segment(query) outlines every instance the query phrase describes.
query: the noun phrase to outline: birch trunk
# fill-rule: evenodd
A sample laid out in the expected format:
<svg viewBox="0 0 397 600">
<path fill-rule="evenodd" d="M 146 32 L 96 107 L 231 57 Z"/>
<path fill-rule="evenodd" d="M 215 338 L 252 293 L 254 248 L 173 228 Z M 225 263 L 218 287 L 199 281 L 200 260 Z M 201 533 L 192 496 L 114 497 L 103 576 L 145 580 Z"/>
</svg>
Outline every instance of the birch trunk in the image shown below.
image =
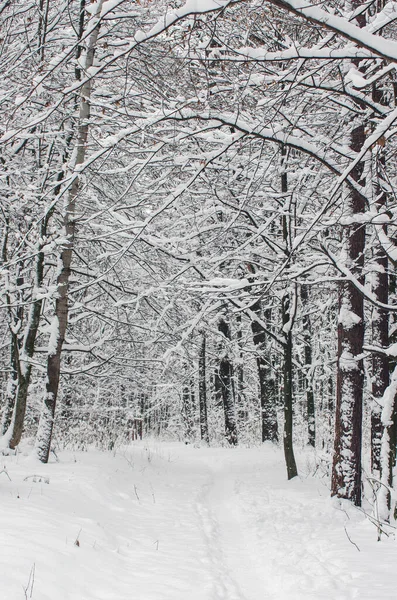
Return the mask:
<svg viewBox="0 0 397 600">
<path fill-rule="evenodd" d="M 63 235 L 65 239 L 60 256 L 60 271 L 57 278 L 57 288 L 55 306 L 55 312 L 52 322 L 52 327 L 47 360 L 47 375 L 46 392 L 36 440 L 36 448 L 39 459 L 44 463 L 48 462 L 52 436 L 56 404 L 59 386 L 62 347 L 64 342 L 68 320 L 68 300 L 72 258 L 74 246 L 76 226 L 75 222 L 77 199 L 81 183 L 79 172 L 79 166 L 83 164 L 86 157 L 89 126 L 92 79 L 88 79 L 81 88 L 76 144 L 69 169 L 73 177 L 66 200 L 64 210 L 64 228 Z M 100 26 L 99 18 L 104 0 L 98 2 L 96 13 L 89 20 L 88 26 L 92 31 L 87 41 L 87 46 L 83 63 L 83 76 L 87 74 L 94 63 L 94 57 Z"/>
</svg>

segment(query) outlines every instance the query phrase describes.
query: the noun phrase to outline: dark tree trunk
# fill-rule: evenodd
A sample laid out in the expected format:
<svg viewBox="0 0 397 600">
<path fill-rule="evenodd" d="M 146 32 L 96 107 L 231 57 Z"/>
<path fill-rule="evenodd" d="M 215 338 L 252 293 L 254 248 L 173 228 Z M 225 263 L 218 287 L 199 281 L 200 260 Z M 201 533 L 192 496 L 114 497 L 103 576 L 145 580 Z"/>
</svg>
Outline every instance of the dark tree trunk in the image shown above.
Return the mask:
<svg viewBox="0 0 397 600">
<path fill-rule="evenodd" d="M 390 468 L 391 472 L 396 465 L 397 451 L 397 393 L 394 399 L 394 408 L 392 418 L 392 425 L 390 428 Z M 390 316 L 389 344 L 393 344 L 397 342 L 397 315 L 393 312 Z M 397 273 L 395 269 L 390 269 L 389 276 L 389 297 L 396 293 L 397 289 Z M 389 373 L 391 373 L 395 370 L 397 363 L 397 359 L 393 358 L 389 360 Z"/>
<path fill-rule="evenodd" d="M 361 466 L 363 394 L 364 382 L 363 353 L 364 329 L 364 305 L 362 293 L 346 278 L 339 286 L 338 350 L 334 454 L 331 484 L 331 494 L 351 501 L 357 506 L 361 506 L 362 470 Z M 350 190 L 349 195 L 345 202 L 346 211 L 344 216 L 351 220 L 353 224 L 344 226 L 343 241 L 346 258 L 346 266 L 360 283 L 364 284 L 363 273 L 366 231 L 364 226 L 355 217 L 365 212 L 365 200 L 357 190 Z M 362 110 L 361 122 L 352 129 L 350 140 L 350 148 L 357 153 L 361 151 L 366 139 L 366 125 L 364 121 L 364 106 L 357 105 L 358 110 Z M 351 178 L 365 186 L 364 164 L 361 160 L 351 171 Z M 366 16 L 363 11 L 356 18 L 357 25 L 362 28 L 366 26 Z M 358 0 L 352 0 L 352 11 L 360 8 L 363 4 Z M 360 69 L 360 61 L 352 61 L 355 67 Z"/>
<path fill-rule="evenodd" d="M 16 279 L 17 295 L 16 302 L 19 303 L 15 311 L 11 308 L 12 304 L 10 295 L 6 293 L 6 301 L 9 307 L 9 317 L 11 325 L 10 328 L 10 371 L 7 386 L 4 410 L 3 410 L 1 426 L 1 435 L 5 435 L 8 430 L 11 435 L 12 427 L 9 431 L 12 422 L 14 409 L 18 392 L 18 384 L 20 376 L 20 369 L 24 367 L 20 363 L 20 355 L 23 350 L 23 339 L 21 339 L 21 330 L 24 317 L 24 300 L 20 290 L 24 284 L 23 269 L 23 264 L 22 262 L 17 265 L 17 275 Z M 8 224 L 7 222 L 2 255 L 2 260 L 6 263 L 7 257 Z"/>
<path fill-rule="evenodd" d="M 11 341 L 10 364 L 10 372 L 8 376 L 6 392 L 1 421 L 1 425 L 0 436 L 5 435 L 11 424 L 14 407 L 18 390 L 18 339 L 16 334 L 11 333 Z"/>
<path fill-rule="evenodd" d="M 236 415 L 233 388 L 233 366 L 226 349 L 225 350 L 220 357 L 219 368 L 219 377 L 221 389 L 224 410 L 225 422 L 225 436 L 230 445 L 237 445 L 238 441 Z M 227 340 L 231 339 L 229 322 L 228 324 L 222 317 L 218 324 L 218 328 Z"/>
<path fill-rule="evenodd" d="M 372 470 L 380 472 L 381 468 L 381 444 L 383 427 L 381 420 L 381 414 L 382 410 L 381 401 L 384 393 L 389 383 L 389 360 L 386 354 L 378 353 L 374 353 L 372 357 L 372 394 L 373 398 L 372 402 L 371 421 L 371 452 Z M 379 269 L 374 276 L 375 280 L 372 291 L 375 297 L 381 302 L 387 304 L 388 302 L 388 275 L 387 271 L 388 263 L 387 258 L 379 247 L 375 248 L 376 255 L 376 262 Z M 372 318 L 372 340 L 374 345 L 387 348 L 389 344 L 389 335 L 388 312 L 377 307 L 374 307 Z"/>
<path fill-rule="evenodd" d="M 392 424 L 390 428 L 390 453 L 389 476 L 389 481 L 391 485 L 393 482 L 393 470 L 396 465 L 397 453 L 397 395 L 395 395 L 394 400 L 393 412 L 392 417 Z"/>
<path fill-rule="evenodd" d="M 332 473 L 331 494 L 350 500 L 357 506 L 361 506 L 361 476 L 362 413 L 364 378 L 363 360 L 364 318 L 363 296 L 350 281 L 346 280 L 339 285 L 338 363 L 337 370 L 337 385 L 334 456 Z M 357 222 L 344 228 L 344 243 L 347 259 L 347 266 L 360 283 L 364 284 L 362 271 L 364 263 L 365 237 L 365 227 Z M 346 216 L 353 217 L 366 211 L 364 199 L 357 191 L 351 191 L 346 203 L 347 207 Z M 359 153 L 365 141 L 365 129 L 363 124 L 353 130 L 351 138 L 351 149 Z M 363 164 L 359 163 L 351 173 L 355 180 L 362 183 Z"/>
<path fill-rule="evenodd" d="M 222 387 L 219 375 L 219 367 L 214 368 L 213 383 L 214 401 L 216 408 L 223 407 L 222 391 Z"/>
<path fill-rule="evenodd" d="M 11 449 L 15 449 L 21 440 L 25 418 L 27 401 L 32 369 L 31 360 L 34 354 L 34 349 L 38 331 L 43 300 L 34 298 L 42 285 L 44 273 L 44 255 L 40 247 L 36 259 L 35 287 L 31 306 L 26 327 L 26 331 L 22 346 L 18 353 L 17 365 L 18 375 L 18 386 L 12 420 L 8 433 L 9 439 L 8 445 Z M 42 228 L 42 235 L 46 236 L 47 219 L 44 220 Z"/>
<path fill-rule="evenodd" d="M 47 210 L 41 222 L 40 233 L 41 240 L 38 244 L 35 269 L 35 278 L 30 311 L 21 347 L 18 346 L 17 368 L 18 374 L 18 385 L 11 424 L 7 433 L 9 440 L 9 446 L 12 450 L 19 444 L 23 430 L 32 367 L 31 363 L 34 353 L 34 349 L 39 327 L 43 299 L 36 296 L 43 286 L 45 258 L 42 250 L 46 243 L 48 225 L 55 209 L 55 202 L 51 208 Z M 44 42 L 47 30 L 47 23 L 49 0 L 41 0 L 38 38 L 40 43 L 38 51 L 42 61 L 44 58 Z M 64 178 L 64 170 L 60 170 L 57 177 L 58 184 L 54 187 L 54 195 L 58 196 L 61 190 L 61 183 Z M 63 159 L 64 164 L 68 157 L 68 151 L 72 136 L 69 136 L 66 141 L 66 150 Z"/>
<path fill-rule="evenodd" d="M 293 363 L 292 359 L 293 355 L 292 332 L 292 328 L 288 326 L 290 319 L 289 295 L 287 294 L 283 297 L 282 304 L 282 317 L 283 325 L 289 327 L 284 333 L 285 338 L 284 351 L 283 379 L 284 389 L 284 452 L 287 471 L 287 475 L 289 480 L 298 475 L 293 446 Z"/>
<path fill-rule="evenodd" d="M 17 349 L 16 343 L 18 338 L 10 326 L 10 372 L 7 378 L 7 385 L 4 404 L 2 412 L 2 416 L 0 428 L 0 436 L 4 435 L 9 427 L 10 424 L 17 391 L 18 375 L 17 362 L 18 358 L 16 353 Z M 1 262 L 3 266 L 7 261 L 8 252 L 9 222 L 7 217 L 5 223 L 2 243 L 1 256 Z M 13 322 L 11 305 L 12 305 L 10 296 L 6 294 L 6 302 L 8 306 L 8 316 L 10 324 Z M 9 181 L 7 177 L 7 183 L 9 186 Z"/>
<path fill-rule="evenodd" d="M 200 439 L 209 445 L 209 436 L 207 410 L 207 393 L 206 370 L 206 339 L 205 334 L 202 334 L 201 344 L 199 354 L 198 374 L 199 380 L 199 404 L 200 426 Z"/>
<path fill-rule="evenodd" d="M 304 353 L 306 372 L 306 390 L 307 412 L 308 434 L 308 444 L 315 448 L 316 437 L 315 420 L 315 414 L 314 393 L 312 380 L 309 376 L 312 365 L 312 345 L 311 347 L 312 331 L 310 317 L 308 314 L 308 285 L 301 285 L 301 297 L 304 314 L 303 320 Z"/>
<path fill-rule="evenodd" d="M 189 384 L 184 384 L 182 392 L 182 416 L 184 424 L 184 437 L 186 442 L 192 442 L 194 435 L 194 402 L 195 398 L 194 393 L 194 386 L 192 381 L 190 381 Z"/>
<path fill-rule="evenodd" d="M 30 378 L 30 365 L 26 359 L 31 357 L 26 353 L 26 337 L 21 341 L 21 330 L 24 312 L 23 307 L 23 299 L 18 292 L 14 301 L 7 291 L 5 295 L 8 311 L 10 334 L 10 373 L 8 378 L 5 402 L 3 410 L 1 426 L 1 435 L 5 435 L 9 448 L 14 449 L 19 442 L 22 434 L 26 405 L 27 390 L 25 384 L 26 375 L 28 375 L 28 383 Z M 3 263 L 7 263 L 7 250 L 9 231 L 8 219 L 6 219 L 1 258 Z M 23 263 L 17 264 L 17 274 L 16 281 L 18 291 L 24 280 L 22 274 Z M 31 328 L 33 311 L 31 307 L 27 328 Z M 40 285 L 39 272 L 36 269 L 36 289 Z M 18 306 L 15 313 L 12 306 L 16 302 Z M 39 265 L 41 256 L 39 252 L 36 264 Z M 33 302 L 35 292 L 33 292 Z"/>
<path fill-rule="evenodd" d="M 293 446 L 293 345 L 292 332 L 294 316 L 291 312 L 291 301 L 290 292 L 286 292 L 282 299 L 282 318 L 284 342 L 283 389 L 284 387 L 284 453 L 287 470 L 288 481 L 298 475 Z M 283 237 L 285 248 L 285 253 L 288 258 L 290 257 L 292 237 L 291 234 L 291 217 L 284 215 L 282 220 L 283 232 Z M 288 194 L 287 163 L 287 152 L 285 146 L 281 147 L 281 190 L 286 199 Z"/>
<path fill-rule="evenodd" d="M 390 368 L 388 355 L 380 353 L 374 353 L 372 357 L 372 400 L 371 423 L 371 460 L 372 470 L 380 472 L 382 468 L 381 463 L 381 448 L 383 429 L 381 418 L 382 408 L 382 398 L 389 384 L 389 372 Z M 387 225 L 375 225 L 375 241 L 373 261 L 374 269 L 372 276 L 372 292 L 376 299 L 383 304 L 388 304 L 389 298 L 389 289 L 388 260 L 387 255 L 379 241 L 379 234 L 387 233 Z M 386 170 L 385 153 L 382 146 L 377 146 L 373 152 L 376 158 L 376 172 L 377 180 L 375 184 L 376 194 L 376 206 L 379 213 L 384 212 L 387 206 L 388 194 L 385 190 L 388 186 Z M 387 311 L 374 306 L 371 320 L 372 326 L 372 341 L 373 345 L 384 348 L 389 347 L 389 316 Z M 374 84 L 373 91 L 373 99 L 380 104 L 387 106 L 388 102 L 380 85 Z"/>
<path fill-rule="evenodd" d="M 241 315 L 239 312 L 236 317 L 237 325 L 237 330 L 236 334 L 238 347 L 239 351 L 238 362 L 235 369 L 235 386 L 234 384 L 237 412 L 239 418 L 246 414 L 244 403 L 244 376 L 243 353 L 243 342 L 241 322 Z"/>
<path fill-rule="evenodd" d="M 251 322 L 251 327 L 253 335 L 253 340 L 257 349 L 258 355 L 256 360 L 257 366 L 260 394 L 261 420 L 262 442 L 269 441 L 278 442 L 278 428 L 274 379 L 271 366 L 271 358 L 267 351 L 267 337 L 264 327 L 257 321 L 253 319 Z M 262 309 L 261 302 L 258 300 L 252 307 L 252 311 L 262 320 Z M 270 319 L 269 312 L 265 317 L 269 323 Z"/>
<path fill-rule="evenodd" d="M 45 242 L 41 241 L 38 246 L 38 252 L 36 260 L 36 269 L 32 305 L 29 315 L 25 337 L 21 345 L 16 340 L 15 355 L 15 360 L 18 379 L 18 383 L 13 401 L 9 398 L 6 417 L 2 424 L 3 426 L 10 425 L 7 432 L 9 448 L 13 449 L 18 445 L 22 436 L 32 367 L 30 362 L 33 357 L 35 343 L 38 331 L 43 299 L 38 300 L 34 297 L 42 285 L 44 268 L 44 255 L 41 250 Z M 45 41 L 47 30 L 49 0 L 40 0 L 39 8 L 38 49 L 41 63 L 44 62 Z M 46 237 L 48 221 L 53 211 L 49 211 L 43 219 L 40 232 L 42 240 Z M 9 411 L 12 405 L 13 411 L 12 418 L 9 420 Z"/>
<path fill-rule="evenodd" d="M 141 392 L 139 398 L 139 403 L 141 415 L 143 422 L 143 426 L 145 435 L 149 434 L 151 430 L 151 417 L 149 397 L 145 392 Z"/>
</svg>

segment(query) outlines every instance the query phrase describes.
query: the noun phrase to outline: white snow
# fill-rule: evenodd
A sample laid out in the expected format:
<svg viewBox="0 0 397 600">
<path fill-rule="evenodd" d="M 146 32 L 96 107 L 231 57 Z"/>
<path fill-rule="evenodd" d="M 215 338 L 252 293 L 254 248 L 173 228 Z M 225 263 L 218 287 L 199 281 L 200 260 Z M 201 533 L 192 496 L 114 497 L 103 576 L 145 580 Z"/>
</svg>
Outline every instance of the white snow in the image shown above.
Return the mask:
<svg viewBox="0 0 397 600">
<path fill-rule="evenodd" d="M 390 442 L 391 428 L 393 424 L 393 414 L 396 392 L 397 394 L 397 367 L 395 367 L 390 379 L 390 383 L 384 393 L 381 403 L 382 408 L 381 419 L 383 427 L 381 446 L 381 484 L 378 491 L 378 512 L 381 518 L 386 519 L 389 513 L 388 504 L 388 496 L 389 490 L 393 502 L 395 502 L 395 493 L 390 490 L 389 485 Z"/>
<path fill-rule="evenodd" d="M 55 355 L 57 351 L 57 348 L 59 336 L 59 321 L 58 316 L 54 315 L 50 328 L 50 336 L 48 344 L 48 355 L 51 356 Z"/>
<path fill-rule="evenodd" d="M 394 599 L 397 549 L 394 539 L 385 537 L 378 544 L 376 529 L 359 509 L 330 499 L 327 478 L 314 478 L 309 474 L 315 470 L 314 454 L 301 455 L 300 468 L 303 476 L 287 483 L 281 451 L 271 446 L 256 448 L 199 448 L 177 444 L 136 443 L 113 454 L 96 452 L 60 452 L 59 461 L 44 465 L 23 454 L 2 457 L 7 472 L 0 473 L 1 595 L 2 600 L 120 600 L 303 600 Z"/>
<path fill-rule="evenodd" d="M 360 324 L 361 318 L 353 312 L 343 303 L 339 312 L 338 319 L 338 323 L 342 324 L 345 330 L 351 330 L 355 325 Z"/>
<path fill-rule="evenodd" d="M 386 39 L 371 33 L 367 30 L 358 26 L 346 19 L 326 11 L 319 7 L 322 5 L 312 5 L 304 0 L 283 0 L 283 7 L 307 18 L 316 23 L 325 25 L 328 28 L 337 32 L 344 37 L 354 41 L 359 46 L 369 49 L 376 54 L 395 60 L 397 59 L 397 41 Z M 388 23 L 390 17 L 386 17 Z"/>
<path fill-rule="evenodd" d="M 347 82 L 351 82 L 352 83 L 354 87 L 364 87 L 368 84 L 367 83 L 365 79 L 358 69 L 354 68 L 351 68 L 347 74 L 345 78 L 346 83 Z"/>
</svg>

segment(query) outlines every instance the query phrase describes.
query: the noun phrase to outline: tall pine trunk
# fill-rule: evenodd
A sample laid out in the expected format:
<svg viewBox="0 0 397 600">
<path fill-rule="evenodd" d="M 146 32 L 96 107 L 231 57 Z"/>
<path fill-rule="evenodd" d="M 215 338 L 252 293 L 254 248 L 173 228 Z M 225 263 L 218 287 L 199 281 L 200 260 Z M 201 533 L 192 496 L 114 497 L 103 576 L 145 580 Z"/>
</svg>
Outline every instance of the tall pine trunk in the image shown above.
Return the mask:
<svg viewBox="0 0 397 600">
<path fill-rule="evenodd" d="M 361 505 L 362 470 L 361 465 L 362 439 L 362 421 L 364 378 L 363 353 L 364 331 L 364 303 L 362 293 L 346 278 L 339 284 L 339 297 L 337 375 L 334 455 L 332 471 L 331 494 L 351 501 L 357 506 Z M 346 266 L 360 283 L 364 284 L 363 270 L 366 228 L 360 221 L 360 217 L 365 211 L 365 198 L 355 189 L 349 191 L 345 204 L 346 209 L 344 215 L 351 224 L 345 225 L 343 233 L 343 247 L 346 258 Z M 355 116 L 355 124 L 350 135 L 350 148 L 356 154 L 362 150 L 366 137 L 363 106 L 357 105 L 358 111 L 362 110 L 362 116 Z M 351 177 L 358 183 L 365 186 L 364 164 L 361 160 L 351 171 Z M 366 14 L 362 12 L 355 18 L 359 27 L 366 27 Z M 353 11 L 359 9 L 363 4 L 357 0 L 352 0 L 351 5 Z M 359 61 L 352 61 L 354 66 L 360 70 Z"/>
<path fill-rule="evenodd" d="M 331 491 L 332 495 L 351 500 L 357 506 L 361 506 L 361 467 L 362 421 L 364 379 L 363 356 L 364 326 L 364 307 L 363 296 L 351 281 L 345 279 L 339 286 L 338 350 L 334 457 L 333 461 Z M 360 283 L 364 284 L 363 275 L 365 240 L 365 227 L 354 218 L 365 212 L 365 201 L 358 191 L 354 190 L 349 192 L 346 202 L 345 217 L 351 217 L 352 224 L 345 226 L 343 240 L 347 267 Z M 354 152 L 360 152 L 365 140 L 365 125 L 361 124 L 353 129 L 351 136 L 351 147 Z M 350 174 L 358 183 L 363 183 L 363 164 L 359 163 Z"/>
</svg>

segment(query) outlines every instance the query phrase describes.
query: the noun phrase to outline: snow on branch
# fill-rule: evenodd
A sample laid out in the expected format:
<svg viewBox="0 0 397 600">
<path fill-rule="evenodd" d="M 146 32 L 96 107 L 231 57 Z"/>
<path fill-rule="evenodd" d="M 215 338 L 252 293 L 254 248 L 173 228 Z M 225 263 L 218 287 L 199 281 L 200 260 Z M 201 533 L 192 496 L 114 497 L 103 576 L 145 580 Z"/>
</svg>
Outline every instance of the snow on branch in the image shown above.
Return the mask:
<svg viewBox="0 0 397 600">
<path fill-rule="evenodd" d="M 271 4 L 294 14 L 314 24 L 322 26 L 355 43 L 358 47 L 366 49 L 380 57 L 394 61 L 397 61 L 397 42 L 371 33 L 370 28 L 361 28 L 351 22 L 346 18 L 327 12 L 318 5 L 310 5 L 304 0 L 270 0 Z M 373 26 L 374 30 L 381 28 L 396 18 L 396 11 L 394 2 L 389 14 L 384 10 L 379 16 L 379 23 Z"/>
<path fill-rule="evenodd" d="M 41 123 L 51 116 L 65 100 L 65 97 L 69 96 L 84 88 L 90 81 L 105 71 L 120 59 L 125 57 L 141 45 L 154 39 L 185 18 L 197 15 L 205 14 L 222 10 L 228 6 L 243 1 L 241 0 L 187 0 L 184 6 L 177 10 L 168 12 L 162 17 L 147 31 L 138 30 L 124 50 L 116 53 L 107 60 L 98 65 L 92 70 L 86 70 L 82 79 L 63 89 L 58 100 L 47 110 L 19 129 L 14 129 L 4 133 L 0 139 L 0 143 L 7 143 L 14 139 L 23 131 Z M 89 38 L 95 29 L 100 26 L 101 22 L 110 15 L 114 8 L 121 4 L 121 0 L 108 0 L 103 3 L 101 14 L 95 18 L 91 18 L 82 38 L 70 46 L 68 50 L 63 52 L 59 59 L 53 64 L 49 70 L 36 80 L 28 95 L 22 99 L 18 106 L 22 106 L 31 96 L 47 79 L 51 75 L 65 64 L 75 54 L 76 50 L 85 40 Z M 135 12 L 130 17 L 136 18 Z M 94 10 L 92 5 L 90 11 Z"/>
<path fill-rule="evenodd" d="M 359 281 L 346 266 L 343 262 L 341 262 L 338 258 L 329 248 L 322 244 L 322 249 L 330 259 L 333 264 L 338 271 L 344 276 L 344 278 L 352 283 L 354 287 L 356 287 L 363 296 L 366 299 L 372 304 L 378 307 L 388 311 L 397 312 L 397 305 L 385 304 L 377 300 L 375 295 L 372 293 L 362 284 Z"/>
</svg>

